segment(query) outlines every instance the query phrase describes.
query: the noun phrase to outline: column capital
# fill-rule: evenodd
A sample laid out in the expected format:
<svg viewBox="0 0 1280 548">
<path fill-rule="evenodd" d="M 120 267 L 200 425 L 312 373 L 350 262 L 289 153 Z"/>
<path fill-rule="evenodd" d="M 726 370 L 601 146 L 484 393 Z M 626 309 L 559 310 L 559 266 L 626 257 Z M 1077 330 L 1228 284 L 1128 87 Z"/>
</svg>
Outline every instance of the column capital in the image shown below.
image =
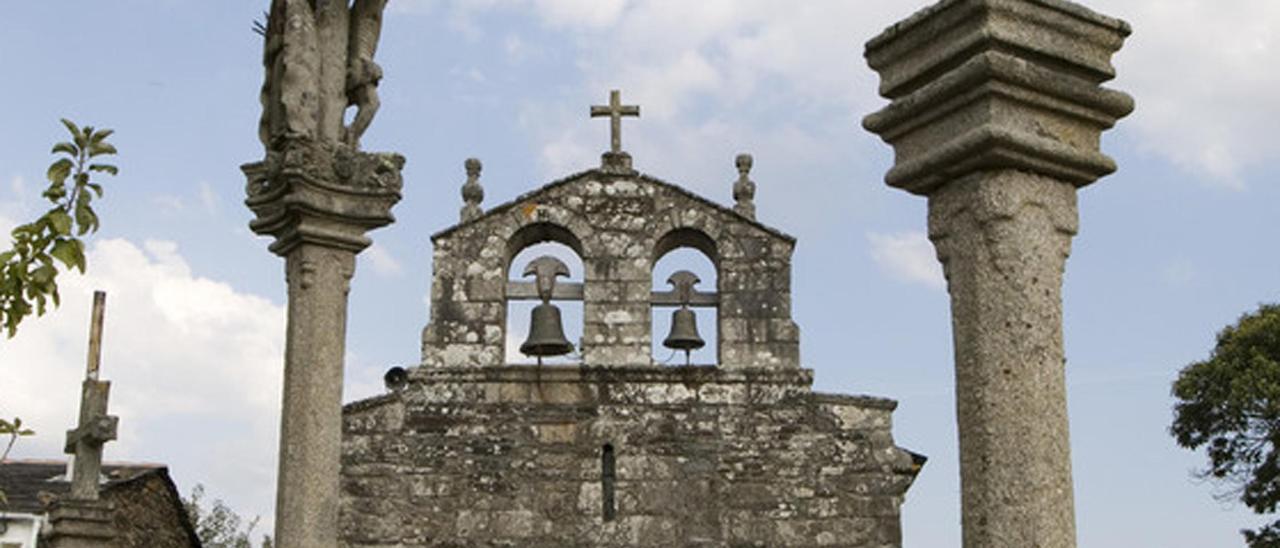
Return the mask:
<svg viewBox="0 0 1280 548">
<path fill-rule="evenodd" d="M 1110 61 L 1131 31 L 1125 22 L 1101 15 L 1076 4 L 1060 0 L 944 0 L 891 27 L 867 43 L 865 55 L 870 66 L 881 75 L 880 93 L 892 103 L 865 118 L 862 124 L 894 147 L 896 162 L 885 178 L 888 185 L 926 196 L 944 184 L 978 170 L 1011 169 L 1041 174 L 1082 187 L 1115 170 L 1115 162 L 1099 151 L 1100 134 L 1133 110 L 1133 100 L 1126 94 L 1099 86 L 1116 75 Z"/>
<path fill-rule="evenodd" d="M 245 203 L 257 216 L 249 225 L 256 234 L 273 236 L 277 239 L 268 248 L 273 252 L 284 257 L 300 243 L 313 243 L 358 252 L 372 243 L 364 233 L 394 222 L 390 208 L 401 199 L 403 156 L 393 153 L 368 153 L 340 144 L 301 138 L 283 140 L 280 145 L 269 150 L 264 160 L 241 166 L 247 178 Z"/>
</svg>

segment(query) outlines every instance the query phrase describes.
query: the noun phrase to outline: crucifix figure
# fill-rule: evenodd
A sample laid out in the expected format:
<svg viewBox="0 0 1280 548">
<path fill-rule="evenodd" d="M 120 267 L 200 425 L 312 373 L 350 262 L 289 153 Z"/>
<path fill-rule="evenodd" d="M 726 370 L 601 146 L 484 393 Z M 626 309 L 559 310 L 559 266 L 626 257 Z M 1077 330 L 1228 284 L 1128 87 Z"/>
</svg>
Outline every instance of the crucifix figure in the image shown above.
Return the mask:
<svg viewBox="0 0 1280 548">
<path fill-rule="evenodd" d="M 78 500 L 97 500 L 104 443 L 116 439 L 118 417 L 107 415 L 107 407 L 110 382 L 98 380 L 100 363 L 102 332 L 106 292 L 95 291 L 89 343 L 86 377 L 83 383 L 78 427 L 68 431 L 64 452 L 74 455 L 72 471 L 71 498 Z"/>
<path fill-rule="evenodd" d="M 598 117 L 609 116 L 611 123 L 611 151 L 614 155 L 621 153 L 621 117 L 626 116 L 640 117 L 639 105 L 621 105 L 620 90 L 610 90 L 610 100 L 608 105 L 594 105 L 590 107 L 590 117 Z"/>
</svg>

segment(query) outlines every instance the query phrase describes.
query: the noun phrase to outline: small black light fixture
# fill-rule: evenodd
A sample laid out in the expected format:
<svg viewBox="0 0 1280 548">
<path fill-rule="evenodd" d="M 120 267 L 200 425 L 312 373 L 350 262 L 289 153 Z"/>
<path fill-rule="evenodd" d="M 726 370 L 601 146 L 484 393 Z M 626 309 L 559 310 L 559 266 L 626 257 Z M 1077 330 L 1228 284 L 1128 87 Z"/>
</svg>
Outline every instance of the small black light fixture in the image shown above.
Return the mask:
<svg viewBox="0 0 1280 548">
<path fill-rule="evenodd" d="M 399 366 L 391 366 L 384 375 L 384 383 L 388 391 L 393 392 L 397 392 L 401 390 L 407 385 L 408 377 L 407 370 Z"/>
</svg>

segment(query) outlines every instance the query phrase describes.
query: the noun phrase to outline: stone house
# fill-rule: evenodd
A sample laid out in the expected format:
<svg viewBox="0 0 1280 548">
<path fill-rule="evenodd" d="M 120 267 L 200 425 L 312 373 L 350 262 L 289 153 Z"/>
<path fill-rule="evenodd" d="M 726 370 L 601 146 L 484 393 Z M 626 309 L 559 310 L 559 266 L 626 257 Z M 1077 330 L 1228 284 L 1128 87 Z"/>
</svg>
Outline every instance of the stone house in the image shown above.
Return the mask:
<svg viewBox="0 0 1280 548">
<path fill-rule="evenodd" d="M 794 238 L 754 220 L 748 158 L 735 191 L 736 207 L 729 208 L 631 168 L 629 155 L 606 152 L 603 166 L 566 177 L 482 213 L 478 163 L 471 164 L 462 222 L 435 234 L 430 320 L 423 332 L 421 364 L 388 372 L 389 393 L 344 406 L 340 529 L 347 546 L 900 546 L 900 505 L 925 458 L 894 445 L 891 428 L 892 399 L 813 392 L 813 371 L 801 366 L 798 328 L 791 318 L 790 285 Z M 580 347 L 571 364 L 512 365 L 507 361 L 508 305 L 518 299 L 540 299 L 549 304 L 581 302 Z M 654 357 L 653 309 L 675 306 L 714 311 L 714 364 L 666 366 Z M 693 248 L 713 264 L 714 288 L 706 292 L 687 286 L 664 292 L 654 281 L 654 265 L 670 251 Z M 581 261 L 580 283 L 554 283 L 555 275 L 520 281 L 521 264 L 511 264 L 522 250 L 543 242 L 561 243 Z"/>
<path fill-rule="evenodd" d="M 107 464 L 103 468 L 100 498 L 112 505 L 111 518 L 116 537 L 111 546 L 119 548 L 198 548 L 201 544 L 191 524 L 179 494 L 165 466 L 154 464 Z M 55 460 L 7 460 L 0 463 L 0 489 L 6 493 L 8 505 L 0 508 L 0 548 L 35 548 L 43 545 L 40 532 L 47 527 L 49 505 L 70 493 L 70 483 L 67 479 L 67 462 Z"/>
</svg>

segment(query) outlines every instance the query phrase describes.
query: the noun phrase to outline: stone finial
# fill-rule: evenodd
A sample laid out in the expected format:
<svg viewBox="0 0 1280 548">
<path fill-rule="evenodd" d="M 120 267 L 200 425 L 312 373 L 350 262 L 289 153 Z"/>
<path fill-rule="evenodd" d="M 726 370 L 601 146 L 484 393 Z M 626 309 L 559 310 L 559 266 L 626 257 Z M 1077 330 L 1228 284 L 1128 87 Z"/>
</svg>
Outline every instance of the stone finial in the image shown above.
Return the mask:
<svg viewBox="0 0 1280 548">
<path fill-rule="evenodd" d="M 460 220 L 465 223 L 482 215 L 483 211 L 480 205 L 484 198 L 484 190 L 479 181 L 482 165 L 479 159 L 469 158 L 464 162 L 467 178 L 461 190 L 464 205 L 460 212 Z"/>
<path fill-rule="evenodd" d="M 733 197 L 735 201 L 734 210 L 744 216 L 754 220 L 756 216 L 756 210 L 754 200 L 756 186 L 754 182 L 750 180 L 749 174 L 753 164 L 753 157 L 749 154 L 743 153 L 736 156 L 735 163 L 740 176 L 733 186 Z"/>
</svg>

